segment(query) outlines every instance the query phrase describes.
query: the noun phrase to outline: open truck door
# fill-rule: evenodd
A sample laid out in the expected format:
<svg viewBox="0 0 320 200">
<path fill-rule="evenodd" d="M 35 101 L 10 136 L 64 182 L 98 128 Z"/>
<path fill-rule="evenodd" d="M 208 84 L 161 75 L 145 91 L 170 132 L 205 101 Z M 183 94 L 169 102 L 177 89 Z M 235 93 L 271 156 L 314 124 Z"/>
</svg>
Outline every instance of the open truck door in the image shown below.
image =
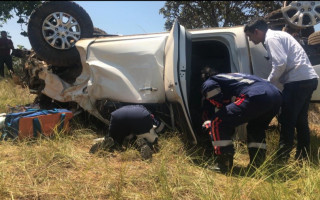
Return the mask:
<svg viewBox="0 0 320 200">
<path fill-rule="evenodd" d="M 189 141 L 193 144 L 197 144 L 197 141 L 192 125 L 188 101 L 188 96 L 190 93 L 191 61 L 191 47 L 192 43 L 191 38 L 191 34 L 182 27 L 176 20 L 171 30 L 165 46 L 165 68 L 164 79 L 165 91 L 166 97 L 169 102 L 174 103 L 176 107 L 174 115 L 178 121 L 183 131 L 186 135 Z"/>
</svg>

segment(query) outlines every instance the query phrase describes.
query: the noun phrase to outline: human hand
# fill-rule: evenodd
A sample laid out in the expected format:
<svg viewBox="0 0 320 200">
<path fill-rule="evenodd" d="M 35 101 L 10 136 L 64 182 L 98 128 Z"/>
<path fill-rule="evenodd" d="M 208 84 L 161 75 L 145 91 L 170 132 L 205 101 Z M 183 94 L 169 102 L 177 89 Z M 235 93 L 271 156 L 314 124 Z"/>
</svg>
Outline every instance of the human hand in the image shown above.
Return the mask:
<svg viewBox="0 0 320 200">
<path fill-rule="evenodd" d="M 202 125 L 202 128 L 204 132 L 210 131 L 211 127 L 211 120 L 209 120 L 205 121 Z"/>
</svg>

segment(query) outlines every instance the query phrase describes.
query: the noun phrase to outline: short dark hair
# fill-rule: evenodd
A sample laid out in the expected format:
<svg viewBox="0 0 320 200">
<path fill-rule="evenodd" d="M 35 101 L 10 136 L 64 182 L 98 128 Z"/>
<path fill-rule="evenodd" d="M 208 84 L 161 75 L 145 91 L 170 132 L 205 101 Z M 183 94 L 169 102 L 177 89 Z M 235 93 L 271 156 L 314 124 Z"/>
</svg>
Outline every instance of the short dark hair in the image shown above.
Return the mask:
<svg viewBox="0 0 320 200">
<path fill-rule="evenodd" d="M 206 66 L 201 69 L 201 79 L 203 83 L 205 81 L 210 77 L 218 74 L 218 72 L 214 70 L 211 66 L 206 65 Z"/>
<path fill-rule="evenodd" d="M 244 31 L 245 32 L 249 31 L 249 32 L 253 33 L 255 29 L 262 30 L 260 31 L 267 32 L 268 28 L 268 26 L 265 20 L 263 19 L 265 18 L 260 17 L 258 18 L 257 18 L 250 22 L 246 25 L 245 24 Z"/>
<path fill-rule="evenodd" d="M 1 31 L 1 34 L 5 33 L 6 34 L 8 33 L 5 31 Z"/>
</svg>

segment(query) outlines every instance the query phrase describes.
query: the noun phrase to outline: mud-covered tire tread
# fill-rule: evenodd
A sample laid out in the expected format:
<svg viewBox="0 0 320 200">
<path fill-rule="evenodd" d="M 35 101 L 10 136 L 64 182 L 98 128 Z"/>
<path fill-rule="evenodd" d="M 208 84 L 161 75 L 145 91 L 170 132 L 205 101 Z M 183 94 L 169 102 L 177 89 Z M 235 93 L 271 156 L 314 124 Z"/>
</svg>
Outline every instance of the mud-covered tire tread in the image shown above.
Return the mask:
<svg viewBox="0 0 320 200">
<path fill-rule="evenodd" d="M 311 45 L 315 45 L 320 44 L 320 31 L 319 31 L 312 33 L 308 38 L 308 44 Z"/>
<path fill-rule="evenodd" d="M 285 25 L 285 20 L 283 19 L 283 15 L 281 11 L 281 9 L 280 9 L 273 11 L 265 16 L 264 18 L 268 23 L 269 21 L 269 28 L 277 30 L 282 30 L 282 29 Z M 279 24 L 275 25 L 272 23 L 272 20 L 277 20 L 275 19 L 279 19 L 281 20 L 283 24 Z"/>
<path fill-rule="evenodd" d="M 108 35 L 106 34 L 108 33 L 103 30 L 99 28 L 95 27 L 94 28 L 93 34 L 94 36 L 99 35 Z"/>
<path fill-rule="evenodd" d="M 55 2 L 51 1 L 49 2 L 45 2 L 34 10 L 31 15 L 29 20 L 28 29 L 28 34 L 29 40 L 33 49 L 39 57 L 48 63 L 57 66 L 69 66 L 80 62 L 79 54 L 75 46 L 67 50 L 62 50 L 56 49 L 52 47 L 47 43 L 43 37 L 42 32 L 42 24 L 45 18 L 49 15 L 54 12 L 64 12 L 69 14 L 75 18 L 78 22 L 80 26 L 81 30 L 81 34 L 80 38 L 91 38 L 93 35 L 93 24 L 90 17 L 84 9 L 80 6 L 74 2 L 64 1 L 59 1 Z"/>
<path fill-rule="evenodd" d="M 282 11 L 281 13 L 281 9 L 280 9 L 273 11 L 266 15 L 265 18 L 266 20 L 271 19 L 276 19 L 284 17 L 283 16 Z"/>
<path fill-rule="evenodd" d="M 312 27 L 300 28 L 286 21 L 282 14 L 281 9 L 276 9 L 278 10 L 273 11 L 265 16 L 264 19 L 267 21 L 278 19 L 282 19 L 283 23 L 283 25 L 277 24 L 279 25 L 274 25 L 271 23 L 270 22 L 269 27 L 275 30 L 282 30 L 283 28 L 286 24 L 288 25 L 290 29 L 298 31 L 302 30 L 301 31 L 301 37 L 307 37 L 311 34 L 314 33 L 314 27 Z"/>
</svg>

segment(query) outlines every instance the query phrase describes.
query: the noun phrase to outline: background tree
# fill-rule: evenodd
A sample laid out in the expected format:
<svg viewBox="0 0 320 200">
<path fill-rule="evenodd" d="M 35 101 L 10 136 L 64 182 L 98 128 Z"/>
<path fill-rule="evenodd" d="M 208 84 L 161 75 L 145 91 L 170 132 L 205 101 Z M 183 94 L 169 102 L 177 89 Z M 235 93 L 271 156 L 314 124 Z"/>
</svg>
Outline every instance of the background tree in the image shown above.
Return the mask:
<svg viewBox="0 0 320 200">
<path fill-rule="evenodd" d="M 17 23 L 21 24 L 21 32 L 22 30 L 21 35 L 26 36 L 27 36 L 27 32 L 26 31 L 22 29 L 23 24 L 27 25 L 28 23 L 29 17 L 34 9 L 43 2 L 39 1 L 2 1 L 0 4 L 0 27 L 10 19 L 14 17 L 14 15 L 18 16 L 19 19 L 18 19 Z"/>
<path fill-rule="evenodd" d="M 178 19 L 180 24 L 189 29 L 199 28 L 218 27 L 226 27 L 245 24 L 254 17 L 260 16 L 264 16 L 269 13 L 282 7 L 282 1 L 166 1 L 165 6 L 160 9 L 159 13 L 164 15 L 164 18 L 166 18 L 165 27 L 168 30 L 170 30 L 176 17 Z"/>
</svg>

